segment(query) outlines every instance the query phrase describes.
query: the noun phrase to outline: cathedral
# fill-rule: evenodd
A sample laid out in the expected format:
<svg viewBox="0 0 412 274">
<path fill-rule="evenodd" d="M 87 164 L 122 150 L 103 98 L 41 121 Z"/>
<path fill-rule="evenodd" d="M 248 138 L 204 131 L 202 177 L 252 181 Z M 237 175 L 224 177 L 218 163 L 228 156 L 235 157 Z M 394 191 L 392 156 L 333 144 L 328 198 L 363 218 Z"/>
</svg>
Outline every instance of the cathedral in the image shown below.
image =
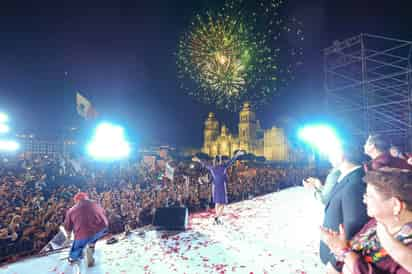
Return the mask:
<svg viewBox="0 0 412 274">
<path fill-rule="evenodd" d="M 204 129 L 204 143 L 202 149 L 203 152 L 213 157 L 217 155 L 232 156 L 236 150 L 244 150 L 257 156 L 264 156 L 266 160 L 273 161 L 291 161 L 290 157 L 291 153 L 284 131 L 280 128 L 274 127 L 264 130 L 261 128 L 259 120 L 256 119 L 256 115 L 248 102 L 245 102 L 239 114 L 238 136 L 232 135 L 224 124 L 219 128 L 219 123 L 216 119 L 214 113 L 209 113 L 208 117 L 205 122 Z"/>
</svg>

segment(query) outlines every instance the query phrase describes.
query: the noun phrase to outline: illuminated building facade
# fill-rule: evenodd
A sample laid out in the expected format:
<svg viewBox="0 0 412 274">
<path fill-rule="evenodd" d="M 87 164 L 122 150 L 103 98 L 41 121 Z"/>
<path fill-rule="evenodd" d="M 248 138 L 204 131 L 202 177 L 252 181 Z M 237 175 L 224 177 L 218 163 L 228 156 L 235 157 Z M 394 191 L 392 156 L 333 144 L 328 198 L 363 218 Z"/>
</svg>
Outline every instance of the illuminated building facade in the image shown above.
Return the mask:
<svg viewBox="0 0 412 274">
<path fill-rule="evenodd" d="M 264 130 L 261 128 L 259 120 L 256 119 L 256 115 L 247 101 L 243 106 L 239 114 L 238 136 L 232 135 L 224 124 L 220 127 L 214 113 L 209 113 L 204 125 L 204 141 L 202 151 L 213 157 L 219 155 L 232 156 L 236 150 L 240 149 L 258 156 L 263 156 L 270 161 L 292 161 L 294 158 L 283 129 L 275 127 Z"/>
</svg>

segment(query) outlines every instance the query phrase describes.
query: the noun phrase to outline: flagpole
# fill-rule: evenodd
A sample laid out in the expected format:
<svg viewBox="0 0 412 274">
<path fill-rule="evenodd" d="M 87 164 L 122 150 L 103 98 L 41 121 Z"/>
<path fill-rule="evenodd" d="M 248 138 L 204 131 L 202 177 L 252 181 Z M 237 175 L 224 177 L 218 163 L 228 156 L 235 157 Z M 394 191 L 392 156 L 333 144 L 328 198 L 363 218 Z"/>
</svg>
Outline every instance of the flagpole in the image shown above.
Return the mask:
<svg viewBox="0 0 412 274">
<path fill-rule="evenodd" d="M 68 72 L 66 71 L 64 71 L 63 80 L 63 109 L 63 132 L 62 136 L 63 152 L 63 156 L 67 157 L 68 156 L 67 149 L 65 142 L 68 136 L 68 134 L 66 126 L 68 125 L 67 122 L 66 116 L 68 112 L 67 99 L 69 97 L 68 80 Z"/>
</svg>

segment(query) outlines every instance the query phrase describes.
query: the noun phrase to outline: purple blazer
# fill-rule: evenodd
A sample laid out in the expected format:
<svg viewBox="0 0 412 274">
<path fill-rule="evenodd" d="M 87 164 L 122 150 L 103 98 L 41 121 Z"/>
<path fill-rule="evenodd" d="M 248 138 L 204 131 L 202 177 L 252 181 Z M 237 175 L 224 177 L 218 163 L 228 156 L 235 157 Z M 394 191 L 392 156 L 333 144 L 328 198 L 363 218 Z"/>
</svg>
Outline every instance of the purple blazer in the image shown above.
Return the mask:
<svg viewBox="0 0 412 274">
<path fill-rule="evenodd" d="M 227 192 L 227 188 L 226 184 L 227 178 L 227 168 L 231 166 L 237 159 L 237 157 L 233 157 L 231 160 L 226 163 L 215 166 L 209 165 L 204 164 L 201 162 L 203 166 L 207 168 L 211 174 L 213 179 L 213 189 L 212 194 L 214 204 L 215 203 L 223 204 L 227 204 L 228 203 Z"/>
</svg>

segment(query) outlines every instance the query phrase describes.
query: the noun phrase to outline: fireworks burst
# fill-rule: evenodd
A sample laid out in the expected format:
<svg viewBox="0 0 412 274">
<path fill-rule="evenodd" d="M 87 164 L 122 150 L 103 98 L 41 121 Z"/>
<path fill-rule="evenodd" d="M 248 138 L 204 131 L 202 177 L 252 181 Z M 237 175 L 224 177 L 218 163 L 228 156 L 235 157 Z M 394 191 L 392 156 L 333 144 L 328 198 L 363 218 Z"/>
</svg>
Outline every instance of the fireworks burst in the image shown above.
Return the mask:
<svg viewBox="0 0 412 274">
<path fill-rule="evenodd" d="M 243 0 L 226 1 L 224 5 L 218 12 L 209 11 L 203 16 L 197 14 L 189 29 L 180 40 L 177 55 L 177 61 L 179 76 L 183 88 L 202 102 L 215 104 L 219 108 L 237 112 L 243 101 L 250 101 L 255 107 L 266 104 L 279 87 L 279 83 L 287 81 L 286 73 L 292 75 L 294 63 L 289 62 L 287 66 L 278 68 L 277 63 L 285 56 L 280 56 L 281 50 L 278 44 L 284 33 L 290 33 L 292 29 L 278 16 L 278 11 L 281 1 L 262 1 L 253 2 L 253 6 L 249 7 Z M 293 50 L 294 54 L 289 54 L 298 57 L 300 54 Z"/>
</svg>

